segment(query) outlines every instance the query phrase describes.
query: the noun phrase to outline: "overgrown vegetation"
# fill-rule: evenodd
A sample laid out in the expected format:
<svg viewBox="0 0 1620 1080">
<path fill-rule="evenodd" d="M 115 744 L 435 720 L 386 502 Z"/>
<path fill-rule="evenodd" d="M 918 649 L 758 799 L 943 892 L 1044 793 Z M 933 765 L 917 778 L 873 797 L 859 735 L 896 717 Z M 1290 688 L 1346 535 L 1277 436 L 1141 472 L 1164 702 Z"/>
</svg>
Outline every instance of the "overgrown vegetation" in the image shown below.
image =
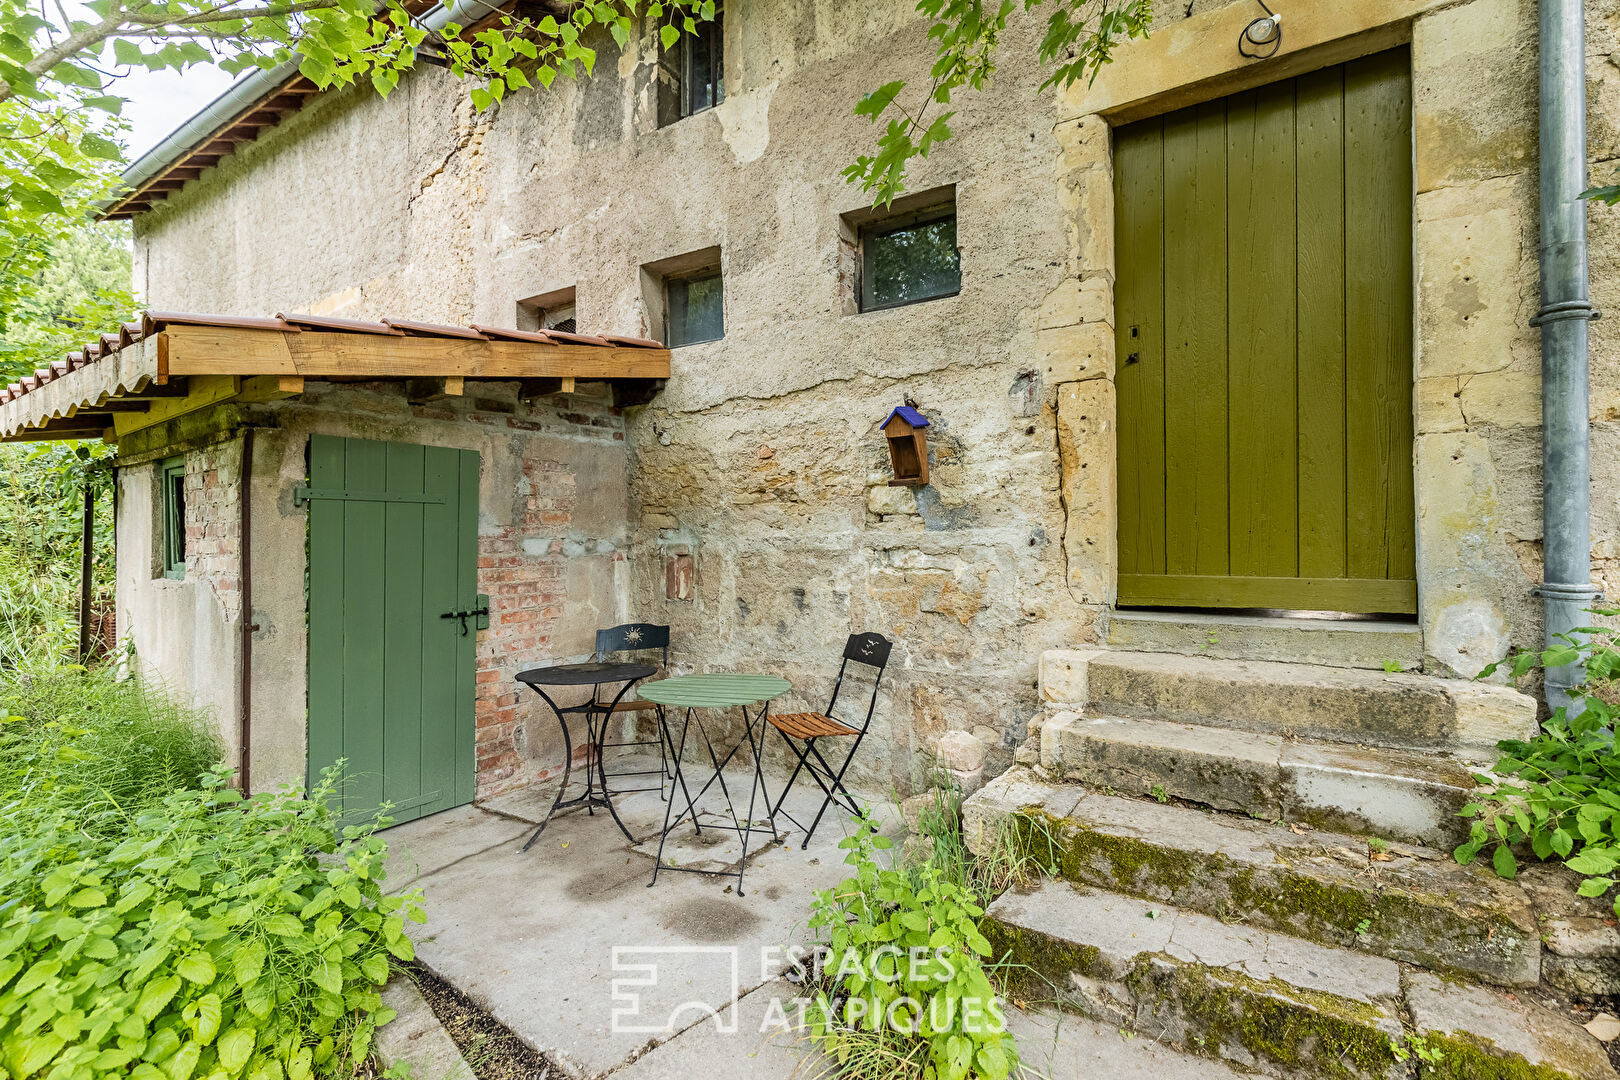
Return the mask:
<svg viewBox="0 0 1620 1080">
<path fill-rule="evenodd" d="M 1489 848 L 1495 871 L 1502 877 L 1515 877 L 1519 866 L 1513 847 L 1526 844 L 1539 860 L 1557 859 L 1584 877 L 1579 889 L 1582 896 L 1602 897 L 1615 888 L 1620 862 L 1620 761 L 1615 748 L 1615 719 L 1620 707 L 1620 631 L 1604 627 L 1583 627 L 1547 650 L 1519 652 L 1506 662 L 1515 681 L 1536 670 L 1585 663 L 1585 680 L 1572 692 L 1570 703 L 1555 710 L 1535 739 L 1500 743 L 1503 755 L 1495 768 L 1500 777 L 1475 776 L 1482 786 L 1460 815 L 1475 817 L 1469 840 L 1456 848 L 1455 857 L 1465 865 Z M 1620 608 L 1602 608 L 1592 613 L 1605 618 L 1620 617 Z M 1501 665 L 1493 663 L 1479 677 L 1490 677 Z M 1613 909 L 1620 915 L 1620 895 L 1616 896 Z"/>
<path fill-rule="evenodd" d="M 295 790 L 245 800 L 215 771 L 221 750 L 202 716 L 149 687 L 118 679 L 112 671 L 29 664 L 26 673 L 0 677 L 0 813 L 9 826 L 0 839 L 0 1068 L 13 1079 L 123 1077 L 154 1080 L 343 1077 L 365 1064 L 375 1027 L 391 1018 L 377 992 L 394 959 L 414 956 L 403 920 L 421 917 L 417 894 L 391 898 L 382 894 L 384 845 L 370 826 L 339 829 L 329 805 L 335 774 L 307 798 Z"/>
</svg>

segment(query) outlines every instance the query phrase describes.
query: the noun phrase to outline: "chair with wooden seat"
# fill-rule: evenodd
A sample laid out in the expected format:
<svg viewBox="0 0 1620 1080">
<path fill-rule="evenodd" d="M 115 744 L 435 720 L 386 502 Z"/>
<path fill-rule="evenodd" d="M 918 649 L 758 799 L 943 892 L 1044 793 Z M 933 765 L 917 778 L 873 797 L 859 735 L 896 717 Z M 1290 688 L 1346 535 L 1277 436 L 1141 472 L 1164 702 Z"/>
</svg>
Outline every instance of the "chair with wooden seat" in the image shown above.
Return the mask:
<svg viewBox="0 0 1620 1080">
<path fill-rule="evenodd" d="M 863 812 L 843 783 L 843 778 L 869 728 L 875 709 L 879 687 L 893 644 L 879 633 L 852 634 L 847 641 L 829 705 L 823 713 L 769 714 L 767 718 L 797 758 L 797 763 L 772 812 L 786 817 L 802 829 L 803 825 L 783 809 L 783 804 L 802 771 L 814 779 L 824 795 L 820 808 L 805 834 L 802 846 L 806 850 L 827 808 L 835 803 L 858 818 Z M 875 669 L 867 712 L 858 725 L 835 717 L 840 692 L 851 662 Z M 849 749 L 836 770 L 829 763 L 816 743 L 825 739 L 850 739 Z"/>
<path fill-rule="evenodd" d="M 647 769 L 604 773 L 607 778 L 659 775 L 660 779 L 657 788 L 649 786 L 611 790 L 611 794 L 658 790 L 663 799 L 665 782 L 671 778 L 669 743 L 663 707 L 652 702 L 633 697 L 616 703 L 595 698 L 586 707 L 598 714 L 604 724 L 617 715 L 634 714 L 650 711 L 655 713 L 656 739 L 633 738 L 625 741 L 602 743 L 603 749 L 658 746 L 661 766 L 657 770 Z M 614 655 L 618 659 L 636 659 L 650 663 L 652 658 L 636 655 L 658 650 L 660 671 L 668 667 L 670 626 L 639 623 L 629 623 L 597 631 L 593 660 L 603 661 Z"/>
</svg>

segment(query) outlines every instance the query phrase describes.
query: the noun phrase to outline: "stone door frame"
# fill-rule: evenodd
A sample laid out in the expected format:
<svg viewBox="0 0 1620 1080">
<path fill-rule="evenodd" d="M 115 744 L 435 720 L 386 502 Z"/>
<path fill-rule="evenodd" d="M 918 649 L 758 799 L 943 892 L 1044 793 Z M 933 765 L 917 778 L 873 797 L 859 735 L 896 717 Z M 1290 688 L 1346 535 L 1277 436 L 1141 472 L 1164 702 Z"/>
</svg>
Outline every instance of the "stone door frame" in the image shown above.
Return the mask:
<svg viewBox="0 0 1620 1080">
<path fill-rule="evenodd" d="M 1488 447 L 1459 421 L 1459 378 L 1501 376 L 1507 363 L 1477 335 L 1451 340 L 1433 330 L 1445 287 L 1473 280 L 1490 254 L 1472 244 L 1498 213 L 1515 229 L 1528 211 L 1513 181 L 1492 188 L 1492 164 L 1442 144 L 1437 118 L 1456 112 L 1456 101 L 1441 100 L 1447 67 L 1481 62 L 1454 42 L 1483 22 L 1516 31 L 1523 14 L 1519 0 L 1344 0 L 1286 22 L 1283 54 L 1259 62 L 1239 56 L 1235 41 L 1254 13 L 1248 4 L 1236 3 L 1162 27 L 1146 40 L 1127 43 L 1090 88 L 1080 83 L 1059 97 L 1057 182 L 1060 205 L 1068 225 L 1070 256 L 1067 279 L 1042 305 L 1038 330 L 1046 383 L 1055 393 L 1068 581 L 1074 599 L 1099 611 L 1115 606 L 1117 577 L 1117 463 L 1113 284 L 1116 276 L 1111 128 L 1402 45 L 1411 45 L 1414 119 L 1414 473 L 1417 509 L 1418 622 L 1424 638 L 1425 671 L 1470 676 L 1508 651 L 1510 625 L 1533 617 L 1534 606 L 1512 586 L 1522 573 L 1497 521 L 1496 473 Z M 1496 383 L 1524 420 L 1540 418 L 1539 386 L 1521 381 Z M 1520 266 L 1504 268 L 1517 283 Z"/>
</svg>

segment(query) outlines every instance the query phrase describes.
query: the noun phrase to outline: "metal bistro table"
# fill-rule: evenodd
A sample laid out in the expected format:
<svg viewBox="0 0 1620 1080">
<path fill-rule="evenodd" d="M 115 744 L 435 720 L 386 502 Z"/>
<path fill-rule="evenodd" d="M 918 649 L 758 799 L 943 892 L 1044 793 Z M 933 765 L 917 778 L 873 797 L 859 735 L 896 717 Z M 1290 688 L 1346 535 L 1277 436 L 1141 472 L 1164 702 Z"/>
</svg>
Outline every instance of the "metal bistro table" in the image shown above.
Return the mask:
<svg viewBox="0 0 1620 1080">
<path fill-rule="evenodd" d="M 655 673 L 656 667 L 647 664 L 602 662 L 592 662 L 541 667 L 520 672 L 516 678 L 541 696 L 557 717 L 565 742 L 565 771 L 561 786 L 545 818 L 536 828 L 521 850 L 526 851 L 538 838 L 558 810 L 584 805 L 591 815 L 598 806 L 607 808 L 621 831 L 631 842 L 635 839 L 619 818 L 608 791 L 601 744 L 613 709 L 637 681 Z M 586 790 L 583 795 L 565 800 L 572 767 L 572 742 L 567 716 L 584 714 L 587 723 Z M 561 708 L 544 687 L 574 687 L 593 686 L 591 702 Z M 617 682 L 625 683 L 608 707 L 599 704 L 595 688 Z"/>
<path fill-rule="evenodd" d="M 663 867 L 663 848 L 668 835 L 690 811 L 695 831 L 701 834 L 696 802 L 718 781 L 732 824 L 710 827 L 735 830 L 741 838 L 742 854 L 736 874 L 738 881 L 737 896 L 743 897 L 743 876 L 751 834 L 769 832 L 773 839 L 779 839 L 767 791 L 764 799 L 770 830 L 754 826 L 755 795 L 764 791 L 762 764 L 764 737 L 770 700 L 791 689 L 789 681 L 775 676 L 754 674 L 700 674 L 681 676 L 645 684 L 639 691 L 640 698 L 685 711 L 679 742 L 674 757 L 675 776 L 650 887 L 655 884 L 660 869 L 697 873 L 714 873 L 691 867 Z M 689 728 L 695 724 L 714 770 L 695 798 L 686 793 L 686 808 L 670 822 L 674 801 L 674 786 L 687 793 L 681 757 Z M 721 760 L 696 709 L 740 709 L 744 722 L 743 736 Z M 754 774 L 749 794 L 748 816 L 740 821 L 722 771 L 746 742 L 754 758 Z M 749 706 L 760 706 L 750 715 Z"/>
</svg>

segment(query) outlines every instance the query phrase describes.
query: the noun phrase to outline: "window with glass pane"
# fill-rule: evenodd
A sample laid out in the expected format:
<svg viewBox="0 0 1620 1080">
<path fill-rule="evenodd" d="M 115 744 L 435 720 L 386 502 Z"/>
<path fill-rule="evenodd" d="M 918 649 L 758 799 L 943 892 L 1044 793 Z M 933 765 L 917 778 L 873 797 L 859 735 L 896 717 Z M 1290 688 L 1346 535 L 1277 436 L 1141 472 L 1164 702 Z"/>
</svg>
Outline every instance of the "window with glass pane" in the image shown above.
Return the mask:
<svg viewBox="0 0 1620 1080">
<path fill-rule="evenodd" d="M 956 241 L 956 216 L 953 212 L 921 219 L 914 218 L 903 224 L 881 223 L 862 232 L 861 311 L 888 308 L 957 294 L 961 284 L 960 259 Z"/>
<path fill-rule="evenodd" d="M 695 32 L 683 33 L 677 45 L 662 54 L 659 64 L 658 120 L 660 127 L 713 107 L 724 101 L 723 13 L 717 9 L 713 20 L 696 23 Z"/>
<path fill-rule="evenodd" d="M 670 280 L 666 283 L 667 311 L 667 343 L 671 347 L 716 340 L 724 336 L 723 298 L 722 278 L 718 270 L 698 275 Z"/>
<path fill-rule="evenodd" d="M 162 517 L 161 551 L 163 576 L 175 579 L 184 578 L 186 551 L 185 520 L 185 467 L 183 458 L 172 458 L 163 462 L 159 468 Z"/>
</svg>

